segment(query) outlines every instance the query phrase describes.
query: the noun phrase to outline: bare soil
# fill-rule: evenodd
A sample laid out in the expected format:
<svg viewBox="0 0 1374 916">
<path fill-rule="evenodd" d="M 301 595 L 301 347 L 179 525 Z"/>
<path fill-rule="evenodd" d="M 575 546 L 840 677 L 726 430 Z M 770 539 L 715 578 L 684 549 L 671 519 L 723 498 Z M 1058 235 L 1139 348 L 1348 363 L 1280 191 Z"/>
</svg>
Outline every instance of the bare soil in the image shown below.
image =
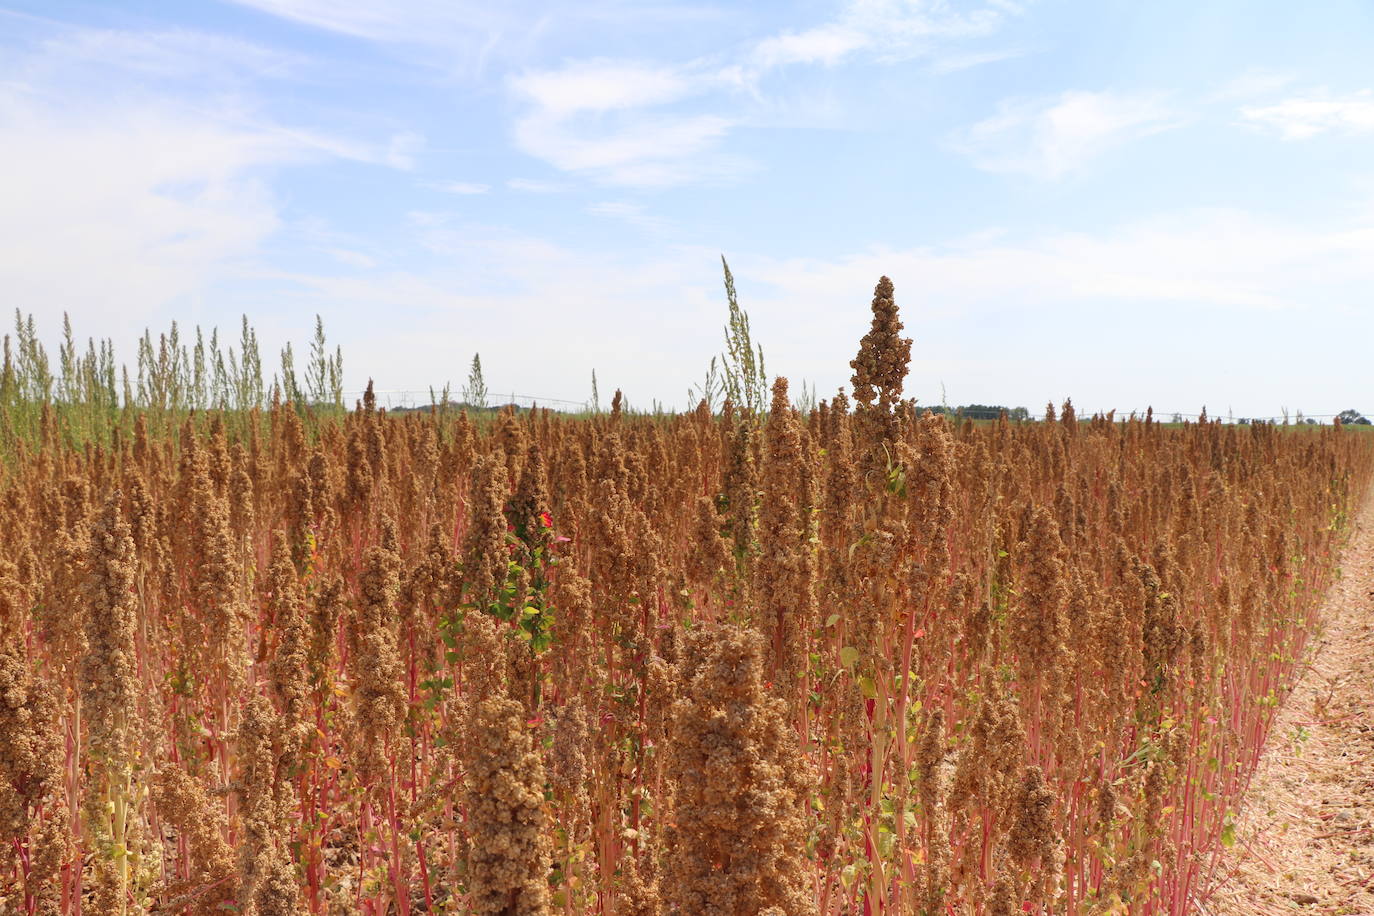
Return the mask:
<svg viewBox="0 0 1374 916">
<path fill-rule="evenodd" d="M 1310 646 L 1303 676 L 1279 712 L 1235 826 L 1235 843 L 1225 854 L 1218 874 L 1220 886 L 1198 912 L 1215 916 L 1289 913 L 1374 915 L 1374 499 L 1366 499 L 1342 559 L 1342 573 L 1323 607 L 1322 630 Z"/>
</svg>

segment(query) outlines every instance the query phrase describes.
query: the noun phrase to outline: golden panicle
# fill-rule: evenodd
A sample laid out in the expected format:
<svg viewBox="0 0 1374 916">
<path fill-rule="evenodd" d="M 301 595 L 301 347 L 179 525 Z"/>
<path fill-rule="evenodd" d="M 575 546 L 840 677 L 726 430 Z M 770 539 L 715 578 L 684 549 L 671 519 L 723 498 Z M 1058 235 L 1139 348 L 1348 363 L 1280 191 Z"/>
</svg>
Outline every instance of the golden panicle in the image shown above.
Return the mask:
<svg viewBox="0 0 1374 916">
<path fill-rule="evenodd" d="M 468 749 L 468 765 L 464 796 L 469 836 L 469 882 L 467 912 L 497 916 L 543 916 L 551 911 L 547 879 L 551 856 L 543 791 L 545 770 L 525 722 L 525 711 L 520 702 L 492 695 L 476 704 Z"/>
<path fill-rule="evenodd" d="M 506 581 L 510 555 L 507 543 L 507 522 L 504 511 L 508 493 L 508 480 L 504 457 L 499 451 L 478 459 L 472 472 L 463 549 L 464 582 L 467 588 L 467 600 L 482 606 L 494 600 Z"/>
<path fill-rule="evenodd" d="M 221 805 L 212 798 L 201 783 L 176 765 L 166 765 L 159 769 L 152 787 L 152 799 L 160 817 L 186 840 L 189 856 L 186 878 L 171 881 L 165 891 L 173 899 L 185 900 L 189 912 L 198 916 L 211 916 L 223 912 L 225 905 L 236 898 L 238 887 L 238 873 L 233 851 L 225 837 L 227 831 Z"/>
<path fill-rule="evenodd" d="M 34 900 L 40 913 L 56 913 L 61 898 L 60 869 L 71 858 L 70 821 L 64 788 L 64 751 L 58 705 L 48 684 L 34 677 L 17 641 L 0 645 L 0 840 L 26 848 L 29 862 L 24 881 L 24 894 Z"/>
<path fill-rule="evenodd" d="M 81 688 L 84 721 L 88 727 L 91 752 L 101 759 L 121 759 L 130 753 L 131 738 L 136 730 L 138 685 L 135 640 L 137 625 L 137 606 L 134 596 L 135 557 L 131 529 L 123 517 L 118 493 L 112 495 L 92 532 L 86 593 L 89 607 L 85 618 L 86 652 L 81 664 Z"/>
<path fill-rule="evenodd" d="M 309 656 L 311 636 L 303 610 L 299 581 L 282 531 L 278 531 L 276 543 L 268 573 L 269 598 L 272 608 L 271 617 L 276 636 L 276 644 L 268 666 L 270 683 L 281 713 L 283 730 L 283 756 L 287 767 L 296 766 L 304 743 L 313 726 L 308 716 Z"/>
<path fill-rule="evenodd" d="M 762 638 L 751 629 L 727 623 L 716 629 L 695 632 L 688 638 L 680 676 L 683 683 L 674 716 L 671 748 L 676 820 L 669 832 L 665 884 L 669 906 L 682 913 L 757 913 L 774 906 L 799 916 L 816 912 L 803 853 L 807 826 L 802 813 L 809 797 L 811 776 L 796 748 L 795 734 L 787 723 L 784 702 L 764 695 Z"/>
<path fill-rule="evenodd" d="M 814 495 L 801 489 L 809 477 L 809 462 L 804 450 L 804 433 L 789 402 L 787 380 L 779 377 L 774 384 L 772 407 L 765 430 L 765 451 L 759 528 L 760 554 L 754 569 L 753 589 L 761 624 L 770 639 L 769 668 L 774 677 L 803 690 L 809 647 L 809 634 L 817 626 L 816 565 L 811 526 Z"/>
<path fill-rule="evenodd" d="M 360 770 L 366 782 L 374 778 L 385 768 L 388 743 L 405 716 L 404 675 L 397 641 L 395 603 L 400 590 L 400 560 L 396 550 L 395 526 L 390 518 L 384 518 L 381 543 L 367 551 L 359 582 L 360 602 L 352 664 L 355 710 L 363 743 Z"/>
</svg>

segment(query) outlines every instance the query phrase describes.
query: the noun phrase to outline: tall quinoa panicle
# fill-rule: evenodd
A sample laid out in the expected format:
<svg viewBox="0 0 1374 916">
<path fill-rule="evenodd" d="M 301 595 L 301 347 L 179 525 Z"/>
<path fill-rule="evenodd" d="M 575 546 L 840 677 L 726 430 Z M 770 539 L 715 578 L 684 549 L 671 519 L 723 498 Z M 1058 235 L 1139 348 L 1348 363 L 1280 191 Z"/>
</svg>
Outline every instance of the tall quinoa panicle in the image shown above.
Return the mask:
<svg viewBox="0 0 1374 916">
<path fill-rule="evenodd" d="M 828 412 L 825 442 L 827 473 L 824 485 L 825 500 L 822 515 L 821 541 L 835 553 L 830 566 L 832 570 L 843 570 L 844 566 L 839 550 L 848 546 L 844 542 L 852 530 L 853 502 L 859 476 L 853 462 L 853 442 L 850 427 L 849 402 L 842 389 L 836 395 Z"/>
<path fill-rule="evenodd" d="M 290 916 L 298 912 L 298 895 L 287 851 L 290 837 L 286 824 L 292 804 L 287 800 L 292 793 L 283 792 L 285 780 L 278 769 L 274 738 L 280 730 L 280 724 L 270 702 L 260 694 L 254 694 L 244 712 L 236 743 L 240 774 L 236 786 L 239 799 L 239 819 L 241 834 L 238 844 L 238 876 L 241 889 L 240 902 L 249 916 Z"/>
<path fill-rule="evenodd" d="M 815 496 L 803 485 L 813 479 L 804 449 L 804 431 L 794 415 L 788 396 L 788 381 L 780 377 L 775 381 L 771 408 L 765 431 L 765 450 L 760 518 L 761 552 L 755 568 L 753 593 L 759 605 L 762 627 L 771 636 L 768 670 L 803 692 L 806 684 L 799 680 L 806 672 L 809 636 L 816 625 L 817 608 L 815 548 L 811 542 L 810 523 Z M 793 697 L 800 704 L 801 696 Z"/>
<path fill-rule="evenodd" d="M 192 586 L 195 612 L 189 616 L 194 620 L 201 621 L 208 631 L 204 643 L 197 650 L 204 656 L 205 668 L 219 675 L 232 690 L 242 682 L 246 654 L 244 624 L 248 615 L 241 593 L 241 564 L 232 529 L 228 501 L 216 493 L 202 455 L 190 468 L 189 495 L 191 517 L 186 522 L 191 526 L 190 551 L 186 559 L 193 572 Z"/>
<path fill-rule="evenodd" d="M 463 544 L 464 583 L 468 600 L 481 606 L 493 601 L 506 581 L 509 562 L 509 550 L 507 544 L 507 522 L 504 511 L 509 489 L 505 456 L 499 450 L 477 459 L 471 473 L 467 520 Z"/>
<path fill-rule="evenodd" d="M 535 552 L 541 550 L 546 551 L 553 540 L 553 525 L 551 501 L 548 488 L 547 474 L 541 448 L 537 442 L 531 441 L 527 450 L 527 455 L 521 471 L 512 505 L 516 534 L 521 540 L 531 561 Z"/>
<path fill-rule="evenodd" d="M 866 471 L 881 466 L 882 457 L 881 443 L 890 443 L 896 439 L 897 423 L 894 408 L 900 400 L 911 354 L 912 339 L 899 336 L 904 326 L 899 318 L 891 280 L 883 275 L 875 288 L 871 307 L 873 315 L 870 331 L 862 338 L 859 354 L 849 363 L 853 370 L 852 387 L 857 415 L 870 436 L 864 445 L 877 451 L 867 453 Z"/>
<path fill-rule="evenodd" d="M 1032 511 L 1028 536 L 1030 559 L 1021 584 L 1019 606 L 1013 623 L 1020 680 L 1025 685 L 1053 684 L 1054 668 L 1060 663 L 1066 628 L 1064 616 L 1068 592 L 1064 569 L 1064 549 L 1053 514 L 1042 505 Z"/>
<path fill-rule="evenodd" d="M 310 638 L 307 663 L 311 686 L 316 690 L 327 694 L 332 687 L 337 655 L 338 630 L 345 606 L 345 586 L 341 577 L 336 574 L 331 578 L 323 582 L 313 596 L 309 617 Z"/>
<path fill-rule="evenodd" d="M 1038 766 L 1030 765 L 1025 768 L 1014 804 L 1014 818 L 1007 842 L 1007 848 L 1013 862 L 1034 879 L 1027 885 L 1027 891 L 1048 899 L 1054 894 L 1059 875 L 1059 860 L 1061 843 L 1054 816 L 1055 795 L 1045 784 L 1043 772 Z"/>
<path fill-rule="evenodd" d="M 476 705 L 469 740 L 469 759 L 465 789 L 467 824 L 470 837 L 468 913 L 496 916 L 542 916 L 551 912 L 548 880 L 551 864 L 548 818 L 544 807 L 544 763 L 524 723 L 525 709 L 518 701 L 491 695 Z"/>
<path fill-rule="evenodd" d="M 501 451 L 506 466 L 507 476 L 510 481 L 518 481 L 523 468 L 523 460 L 528 444 L 528 438 L 525 428 L 516 415 L 513 408 L 508 406 L 501 411 L 494 438 Z"/>
<path fill-rule="evenodd" d="M 688 638 L 680 671 L 681 690 L 674 710 L 670 772 L 674 782 L 675 823 L 669 829 L 663 883 L 670 910 L 681 914 L 710 913 L 744 916 L 769 911 L 798 916 L 815 913 L 811 868 L 804 855 L 808 830 L 803 814 L 811 781 L 787 721 L 785 702 L 765 695 L 762 639 L 754 629 L 727 623 L 712 632 L 696 631 Z"/>
<path fill-rule="evenodd" d="M 696 503 L 696 511 L 686 567 L 687 580 L 699 590 L 702 601 L 708 601 L 715 592 L 730 563 L 730 546 L 720 533 L 725 521 L 717 511 L 713 501 L 708 496 L 698 496 Z"/>
<path fill-rule="evenodd" d="M 0 558 L 0 644 L 17 646 L 22 645 L 24 628 L 33 605 L 33 593 L 26 583 L 18 565 L 7 559 Z"/>
<path fill-rule="evenodd" d="M 400 590 L 400 566 L 395 525 L 389 517 L 383 517 L 380 543 L 367 551 L 359 584 L 361 595 L 354 654 L 351 658 L 357 718 L 364 746 L 360 763 L 361 774 L 366 782 L 385 770 L 387 742 L 405 715 L 404 674 L 397 643 L 395 603 Z"/>
<path fill-rule="evenodd" d="M 347 502 L 353 513 L 361 513 L 368 503 L 372 493 L 374 481 L 374 475 L 363 430 L 355 421 L 350 425 L 346 442 L 347 466 L 346 484 L 345 489 Z"/>
<path fill-rule="evenodd" d="M 728 447 L 729 460 L 723 476 L 722 509 L 728 523 L 739 575 L 747 582 L 746 574 L 753 564 L 757 547 L 759 475 L 755 453 L 758 430 L 751 418 L 744 417 L 735 421 Z"/>
<path fill-rule="evenodd" d="M 94 765 L 85 787 L 86 825 L 96 844 L 97 899 L 103 903 L 102 912 L 124 913 L 130 882 L 130 854 L 134 797 L 133 772 L 138 755 L 138 661 L 136 656 L 137 602 L 134 591 L 135 571 L 134 545 L 130 528 L 120 510 L 121 494 L 112 492 L 91 535 L 85 626 L 87 648 L 80 667 L 80 694 L 88 751 Z"/>
<path fill-rule="evenodd" d="M 23 887 L 24 895 L 34 901 L 39 916 L 57 916 L 61 900 L 60 873 L 63 865 L 71 858 L 70 821 L 64 789 L 64 749 L 58 704 L 47 684 L 32 677 L 22 649 L 22 642 L 17 639 L 0 647 L 0 842 L 27 849 L 28 865 Z"/>
<path fill-rule="evenodd" d="M 943 907 L 948 889 L 951 851 L 948 839 L 950 832 L 949 792 L 950 784 L 944 733 L 944 712 L 936 708 L 927 718 L 915 760 L 919 776 L 918 788 L 924 825 L 921 840 L 926 852 L 926 860 L 922 870 L 921 889 L 924 911 L 937 914 Z"/>
<path fill-rule="evenodd" d="M 189 859 L 186 879 L 169 884 L 166 889 L 174 901 L 186 899 L 189 912 L 195 916 L 220 916 L 235 899 L 238 888 L 238 875 L 232 849 L 224 837 L 226 832 L 222 806 L 218 799 L 213 799 L 202 784 L 175 764 L 170 764 L 160 769 L 152 787 L 152 799 L 159 816 L 185 840 Z M 177 911 L 175 905 L 168 905 L 167 911 Z"/>
<path fill-rule="evenodd" d="M 268 574 L 273 625 L 276 632 L 276 647 L 269 664 L 269 680 L 278 701 L 282 720 L 282 747 L 283 763 L 288 769 L 294 767 L 307 737 L 313 727 L 308 708 L 308 693 L 310 632 L 303 613 L 301 590 L 284 531 L 279 530 Z"/>
</svg>

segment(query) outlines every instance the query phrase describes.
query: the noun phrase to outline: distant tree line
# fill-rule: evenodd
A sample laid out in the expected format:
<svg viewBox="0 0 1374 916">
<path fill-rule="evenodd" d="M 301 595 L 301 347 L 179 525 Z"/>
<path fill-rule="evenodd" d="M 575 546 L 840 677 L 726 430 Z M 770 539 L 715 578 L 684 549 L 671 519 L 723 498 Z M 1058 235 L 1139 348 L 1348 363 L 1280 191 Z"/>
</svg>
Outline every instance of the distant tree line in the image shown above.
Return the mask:
<svg viewBox="0 0 1374 916">
<path fill-rule="evenodd" d="M 1003 413 L 1007 414 L 1009 420 L 1016 422 L 1025 422 L 1031 418 L 1028 409 L 1020 406 L 1012 408 L 1001 405 L 970 404 L 956 407 L 941 405 L 923 407 L 936 415 L 947 415 L 963 419 L 986 420 L 995 420 L 1000 418 Z"/>
</svg>

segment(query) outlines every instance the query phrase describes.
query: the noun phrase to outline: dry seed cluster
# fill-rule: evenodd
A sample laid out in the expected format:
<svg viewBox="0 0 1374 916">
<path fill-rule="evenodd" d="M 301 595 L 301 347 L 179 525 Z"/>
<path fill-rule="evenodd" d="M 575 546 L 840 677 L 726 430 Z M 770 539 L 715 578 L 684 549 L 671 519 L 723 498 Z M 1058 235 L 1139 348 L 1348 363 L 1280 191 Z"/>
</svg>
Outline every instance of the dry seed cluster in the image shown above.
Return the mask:
<svg viewBox="0 0 1374 916">
<path fill-rule="evenodd" d="M 1078 419 L 1069 403 L 1034 424 L 953 425 L 901 398 L 910 351 L 885 277 L 854 370 L 854 391 L 798 416 L 780 379 L 766 417 L 732 407 L 658 419 L 621 413 L 576 420 L 541 411 L 480 419 L 444 412 L 390 417 L 368 398 L 339 422 L 281 405 L 261 414 L 131 415 L 111 448 L 71 447 L 50 411 L 39 446 L 12 454 L 0 493 L 0 911 L 11 913 L 738 914 L 1178 912 L 1217 876 L 1210 869 L 1329 580 L 1345 517 L 1371 479 L 1371 441 L 1350 431 Z"/>
</svg>

